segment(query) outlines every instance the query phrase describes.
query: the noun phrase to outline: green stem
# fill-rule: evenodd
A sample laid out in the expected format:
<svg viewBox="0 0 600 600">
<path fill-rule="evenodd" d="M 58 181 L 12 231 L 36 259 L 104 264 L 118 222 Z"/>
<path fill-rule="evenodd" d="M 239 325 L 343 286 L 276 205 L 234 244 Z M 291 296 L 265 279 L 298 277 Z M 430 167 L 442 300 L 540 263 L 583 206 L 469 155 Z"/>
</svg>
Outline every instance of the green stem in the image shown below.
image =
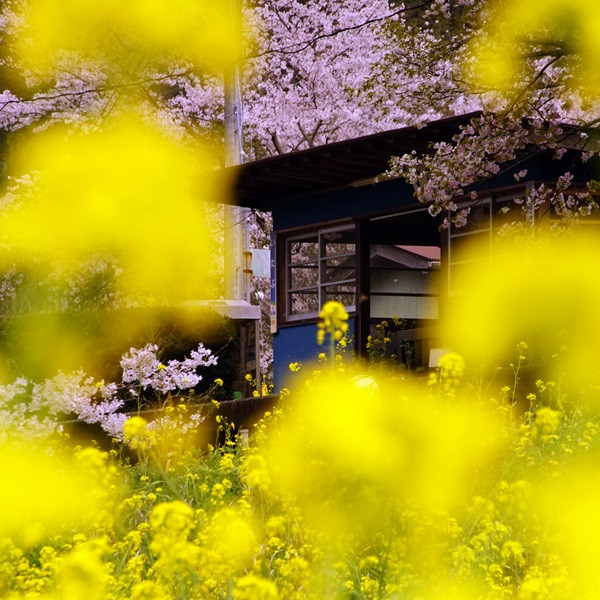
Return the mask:
<svg viewBox="0 0 600 600">
<path fill-rule="evenodd" d="M 329 358 L 331 366 L 331 368 L 333 368 L 335 361 L 335 340 L 333 331 L 329 331 Z"/>
</svg>

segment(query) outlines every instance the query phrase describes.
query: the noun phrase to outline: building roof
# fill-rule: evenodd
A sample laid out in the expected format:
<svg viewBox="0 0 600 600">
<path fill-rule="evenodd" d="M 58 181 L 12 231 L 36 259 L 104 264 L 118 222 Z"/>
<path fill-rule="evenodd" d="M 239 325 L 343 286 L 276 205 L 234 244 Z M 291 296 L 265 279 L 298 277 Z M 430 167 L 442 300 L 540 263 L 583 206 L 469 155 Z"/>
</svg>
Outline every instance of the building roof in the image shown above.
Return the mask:
<svg viewBox="0 0 600 600">
<path fill-rule="evenodd" d="M 420 127 L 414 126 L 401 128 L 276 156 L 270 157 L 230 168 L 235 171 L 234 195 L 231 199 L 232 204 L 266 210 L 271 210 L 278 204 L 289 200 L 345 187 L 361 185 L 386 172 L 391 157 L 408 153 L 414 150 L 420 152 L 427 151 L 433 143 L 450 139 L 464 125 L 479 113 L 471 113 L 436 121 Z"/>
<path fill-rule="evenodd" d="M 183 306 L 187 308 L 209 308 L 224 316 L 226 316 L 234 320 L 243 321 L 257 320 L 261 318 L 260 307 L 251 305 L 247 302 L 242 300 L 232 300 L 214 299 L 212 300 L 190 300 L 183 303 Z"/>
<path fill-rule="evenodd" d="M 371 244 L 370 255 L 370 262 L 371 266 L 395 268 L 399 266 L 406 267 L 412 269 L 431 269 L 432 267 L 439 266 L 441 251 L 439 246 L 394 245 L 375 244 Z"/>
</svg>

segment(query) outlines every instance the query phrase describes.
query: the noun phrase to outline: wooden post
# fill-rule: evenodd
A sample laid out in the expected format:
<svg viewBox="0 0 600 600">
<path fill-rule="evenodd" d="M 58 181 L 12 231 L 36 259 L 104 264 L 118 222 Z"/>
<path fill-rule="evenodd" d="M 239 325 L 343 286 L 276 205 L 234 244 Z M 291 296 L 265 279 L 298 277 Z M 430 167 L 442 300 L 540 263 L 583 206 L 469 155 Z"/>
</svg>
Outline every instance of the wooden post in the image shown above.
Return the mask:
<svg viewBox="0 0 600 600">
<path fill-rule="evenodd" d="M 357 280 L 356 316 L 355 325 L 355 350 L 358 357 L 367 358 L 367 343 L 370 332 L 370 225 L 369 219 L 361 219 L 356 222 L 356 230 Z"/>
</svg>

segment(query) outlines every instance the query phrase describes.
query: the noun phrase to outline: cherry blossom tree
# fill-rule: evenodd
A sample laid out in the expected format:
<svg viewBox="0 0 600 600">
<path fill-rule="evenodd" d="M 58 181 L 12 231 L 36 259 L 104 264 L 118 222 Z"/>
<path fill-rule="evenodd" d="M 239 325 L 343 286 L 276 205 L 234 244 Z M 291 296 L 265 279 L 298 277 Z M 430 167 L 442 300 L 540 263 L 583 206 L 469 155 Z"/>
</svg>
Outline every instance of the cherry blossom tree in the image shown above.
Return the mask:
<svg viewBox="0 0 600 600">
<path fill-rule="evenodd" d="M 279 154 L 406 125 L 418 125 L 437 118 L 479 111 L 479 115 L 454 139 L 438 145 L 429 153 L 396 158 L 390 172 L 413 183 L 418 199 L 430 205 L 432 213 L 449 210 L 449 219 L 460 225 L 468 218 L 468 211 L 458 209 L 457 201 L 471 184 L 498 173 L 506 164 L 515 165 L 533 146 L 560 154 L 568 147 L 581 149 L 584 160 L 594 151 L 587 136 L 576 133 L 597 122 L 596 93 L 584 93 L 580 77 L 574 86 L 574 65 L 584 53 L 573 41 L 571 32 L 535 19 L 533 31 L 521 31 L 507 14 L 523 0 L 333 0 L 245 0 L 244 20 L 247 36 L 243 60 L 244 129 L 246 160 Z M 45 73 L 20 66 L 11 53 L 11 44 L 22 32 L 21 10 L 28 0 L 5 0 L 0 20 L 4 50 L 1 58 L 0 131 L 9 132 L 24 128 L 43 129 L 58 121 L 80 129 L 95 129 L 128 98 L 142 106 L 146 116 L 193 144 L 197 139 L 209 140 L 217 164 L 223 164 L 223 64 L 198 65 L 170 55 L 156 62 L 133 54 L 130 63 L 115 65 L 65 51 Z M 535 191 L 538 202 L 551 201 L 563 215 L 586 214 L 595 207 L 591 193 L 570 193 L 571 174 L 566 172 L 555 189 Z M 520 37 L 509 38 L 523 60 L 517 73 L 500 81 L 486 48 L 498 47 L 497 32 L 518 30 Z M 270 224 L 268 215 L 254 215 L 250 230 L 255 245 L 265 245 Z M 264 282 L 254 281 L 254 300 L 268 295 Z M 10 194 L 18 194 L 20 182 L 11 181 Z M 579 8 L 590 5 L 589 0 L 574 3 Z M 560 0 L 551 5 L 567 5 Z"/>
<path fill-rule="evenodd" d="M 584 163 L 597 151 L 589 131 L 600 119 L 600 98 L 595 80 L 585 79 L 580 73 L 590 73 L 591 46 L 597 44 L 598 34 L 584 19 L 594 16 L 594 7 L 586 0 L 574 3 L 552 2 L 539 9 L 521 0 L 493 0 L 479 3 L 464 2 L 459 9 L 442 9 L 436 17 L 428 17 L 426 41 L 415 47 L 414 63 L 423 76 L 429 70 L 430 76 L 424 86 L 417 76 L 413 80 L 418 87 L 412 97 L 426 97 L 431 111 L 439 111 L 444 103 L 455 113 L 465 112 L 460 107 L 478 107 L 479 113 L 454 139 L 435 145 L 432 153 L 399 157 L 393 161 L 390 174 L 405 178 L 414 185 L 417 198 L 429 206 L 433 215 L 448 210 L 447 226 L 451 221 L 460 226 L 467 221 L 469 208 L 459 208 L 456 202 L 469 186 L 517 165 L 533 153 L 551 150 L 558 159 L 568 150 L 578 150 Z M 529 189 L 528 208 L 552 207 L 558 216 L 570 222 L 597 209 L 595 197 L 597 184 L 589 181 L 587 191 L 570 186 L 574 175 L 567 170 L 558 180 L 556 186 Z M 404 54 L 389 55 L 387 68 L 405 73 L 410 67 Z M 439 26 L 446 19 L 449 35 L 439 36 Z M 514 175 L 517 180 L 527 177 L 526 170 Z M 461 26 L 451 26 L 458 17 Z M 410 28 L 416 26 L 408 21 L 404 26 Z M 471 198 L 475 202 L 478 196 L 472 191 Z"/>
<path fill-rule="evenodd" d="M 255 156 L 279 154 L 373 132 L 402 121 L 400 114 L 386 121 L 374 106 L 365 104 L 359 92 L 365 87 L 375 68 L 384 58 L 387 38 L 382 25 L 397 16 L 387 0 L 352 0 L 343 3 L 327 0 L 317 2 L 261 0 L 249 9 L 249 16 L 255 24 L 254 32 L 257 48 L 256 57 L 248 61 L 247 90 L 245 96 L 246 133 Z"/>
<path fill-rule="evenodd" d="M 247 35 L 246 52 L 243 62 L 245 135 L 248 159 L 322 144 L 407 124 L 416 123 L 473 108 L 475 102 L 453 84 L 453 100 L 447 101 L 452 58 L 444 38 L 449 32 L 442 27 L 450 18 L 453 30 L 460 31 L 460 10 L 465 0 L 413 0 L 402 5 L 392 0 L 351 0 L 342 3 L 337 0 L 247 0 L 244 10 Z M 5 89 L 0 106 L 0 129 L 8 130 L 60 120 L 96 125 L 123 96 L 144 100 L 149 113 L 188 136 L 215 136 L 215 149 L 222 134 L 223 103 L 222 64 L 201 71 L 186 62 L 172 61 L 150 68 L 141 60 L 111 72 L 103 65 L 68 54 L 53 65 L 52 73 L 32 73 L 19 68 L 9 50 L 3 58 Z M 19 34 L 20 20 L 19 9 L 24 0 L 10 0 L 4 4 L 1 23 L 5 47 Z"/>
</svg>

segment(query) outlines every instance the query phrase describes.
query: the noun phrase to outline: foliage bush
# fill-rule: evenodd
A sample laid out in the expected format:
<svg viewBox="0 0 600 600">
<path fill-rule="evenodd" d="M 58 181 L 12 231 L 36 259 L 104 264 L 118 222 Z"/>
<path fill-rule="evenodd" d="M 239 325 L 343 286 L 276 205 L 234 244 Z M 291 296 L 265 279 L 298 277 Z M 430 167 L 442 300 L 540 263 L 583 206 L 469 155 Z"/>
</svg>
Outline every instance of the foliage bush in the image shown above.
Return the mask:
<svg viewBox="0 0 600 600">
<path fill-rule="evenodd" d="M 350 363 L 334 351 L 333 361 L 324 354 L 313 370 L 293 364 L 297 385 L 281 398 L 279 406 L 255 424 L 248 441 L 234 435 L 236 425 L 218 417 L 221 445 L 197 444 L 198 423 L 188 402 L 169 400 L 162 420 L 151 425 L 141 417 L 130 418 L 123 427 L 123 440 L 107 451 L 82 446 L 59 431 L 44 437 L 42 445 L 21 436 L 3 437 L 4 494 L 0 498 L 0 595 L 13 598 L 213 598 L 217 599 L 336 598 L 594 598 L 599 587 L 593 562 L 598 550 L 597 490 L 589 477 L 598 464 L 600 421 L 593 410 L 566 402 L 556 382 L 538 380 L 527 393 L 528 409 L 523 413 L 515 401 L 520 369 L 528 360 L 526 343 L 518 345 L 512 389 L 470 376 L 460 355 L 448 353 L 428 379 L 400 370 L 388 372 L 378 365 L 369 375 L 365 365 Z M 337 340 L 347 324 L 337 306 L 337 319 L 323 320 L 321 338 Z M 69 485 L 65 492 L 57 483 L 66 476 Z M 69 511 L 60 510 L 68 499 Z"/>
<path fill-rule="evenodd" d="M 232 396 L 234 382 L 239 379 L 239 336 L 232 321 L 210 309 L 194 309 L 171 307 L 123 307 L 104 310 L 69 310 L 62 312 L 38 312 L 6 317 L 0 329 L 0 355 L 6 357 L 11 375 L 39 381 L 55 376 L 58 366 L 64 371 L 83 369 L 91 376 L 108 381 L 118 381 L 120 357 L 132 347 L 140 348 L 149 343 L 156 344 L 161 350 L 161 358 L 165 363 L 169 360 L 181 360 L 201 341 L 219 357 L 218 365 L 211 367 L 209 380 L 205 379 L 196 386 L 195 391 L 200 394 L 206 391 L 215 377 L 221 378 L 225 384 L 217 396 L 224 399 Z M 77 352 L 62 352 L 61 339 L 75 339 Z M 26 332 L 35 332 L 34 340 Z"/>
</svg>

